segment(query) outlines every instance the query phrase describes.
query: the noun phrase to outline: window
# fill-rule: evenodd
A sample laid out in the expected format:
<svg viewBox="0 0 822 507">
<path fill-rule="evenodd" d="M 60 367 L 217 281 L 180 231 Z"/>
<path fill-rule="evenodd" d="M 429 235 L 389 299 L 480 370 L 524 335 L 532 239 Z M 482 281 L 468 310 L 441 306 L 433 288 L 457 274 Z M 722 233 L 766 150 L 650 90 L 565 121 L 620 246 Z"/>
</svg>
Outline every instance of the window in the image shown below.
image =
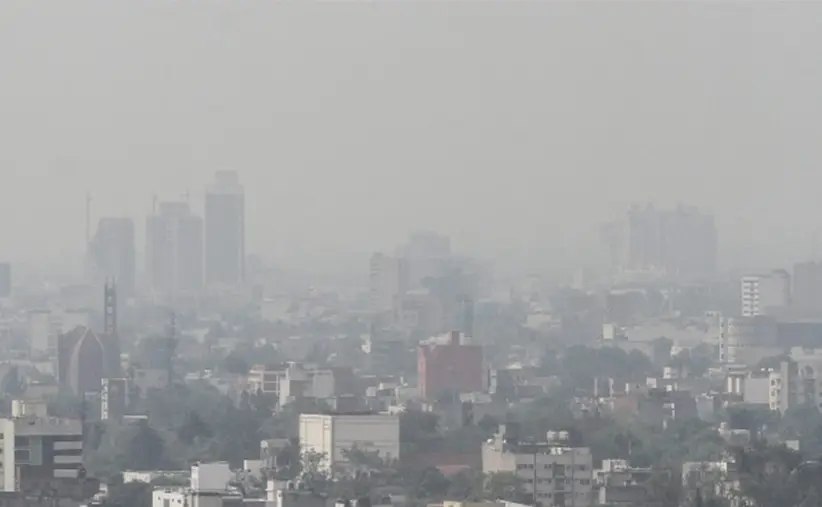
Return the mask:
<svg viewBox="0 0 822 507">
<path fill-rule="evenodd" d="M 26 449 L 15 449 L 15 461 L 22 463 L 30 462 L 30 450 Z"/>
<path fill-rule="evenodd" d="M 163 507 L 170 507 L 170 500 L 168 499 L 164 499 L 163 502 Z"/>
</svg>

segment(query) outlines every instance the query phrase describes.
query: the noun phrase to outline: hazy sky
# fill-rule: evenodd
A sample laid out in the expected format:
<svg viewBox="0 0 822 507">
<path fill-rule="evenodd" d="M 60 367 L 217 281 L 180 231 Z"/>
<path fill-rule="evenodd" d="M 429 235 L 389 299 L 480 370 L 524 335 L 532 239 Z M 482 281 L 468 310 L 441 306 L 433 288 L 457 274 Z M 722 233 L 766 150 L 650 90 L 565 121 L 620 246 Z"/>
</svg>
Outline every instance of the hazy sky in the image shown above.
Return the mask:
<svg viewBox="0 0 822 507">
<path fill-rule="evenodd" d="M 169 199 L 190 190 L 197 208 L 215 169 L 238 169 L 247 188 L 249 249 L 273 260 L 320 259 L 390 248 L 411 229 L 424 228 L 450 233 L 459 249 L 541 258 L 562 247 L 566 255 L 592 243 L 597 224 L 635 200 L 652 200 L 663 206 L 685 201 L 717 212 L 727 258 L 752 242 L 792 258 L 810 253 L 810 235 L 822 221 L 822 58 L 822 4 L 811 2 L 456 2 L 284 3 L 272 1 L 1 1 L 0 14 L 0 257 L 40 259 L 83 249 L 85 191 L 94 194 L 94 219 L 102 215 L 133 215 L 141 230 L 154 193 Z"/>
</svg>

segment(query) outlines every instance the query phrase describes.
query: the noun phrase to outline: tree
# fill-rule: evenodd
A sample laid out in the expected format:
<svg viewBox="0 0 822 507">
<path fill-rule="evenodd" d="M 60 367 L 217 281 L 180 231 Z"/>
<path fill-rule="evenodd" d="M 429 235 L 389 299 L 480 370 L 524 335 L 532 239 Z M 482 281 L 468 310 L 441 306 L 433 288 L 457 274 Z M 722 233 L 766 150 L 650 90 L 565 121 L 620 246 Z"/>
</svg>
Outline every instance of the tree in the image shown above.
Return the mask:
<svg viewBox="0 0 822 507">
<path fill-rule="evenodd" d="M 177 435 L 181 442 L 190 445 L 198 438 L 205 439 L 210 438 L 213 434 L 212 430 L 197 412 L 192 411 L 189 412 L 185 421 L 181 427 L 177 431 Z"/>
<path fill-rule="evenodd" d="M 528 501 L 523 482 L 521 478 L 515 474 L 510 472 L 498 472 L 489 474 L 486 478 L 484 485 L 485 497 L 494 500 L 505 500 L 513 502 L 526 502 Z"/>
<path fill-rule="evenodd" d="M 247 375 L 250 369 L 248 361 L 239 354 L 235 352 L 233 352 L 226 356 L 222 362 L 222 368 L 229 373 L 237 375 Z"/>
<path fill-rule="evenodd" d="M 163 439 L 157 431 L 149 425 L 147 421 L 141 421 L 123 432 L 122 439 L 118 448 L 120 455 L 118 460 L 121 465 L 121 469 L 146 470 L 154 470 L 161 469 L 165 462 L 165 444 Z"/>
</svg>

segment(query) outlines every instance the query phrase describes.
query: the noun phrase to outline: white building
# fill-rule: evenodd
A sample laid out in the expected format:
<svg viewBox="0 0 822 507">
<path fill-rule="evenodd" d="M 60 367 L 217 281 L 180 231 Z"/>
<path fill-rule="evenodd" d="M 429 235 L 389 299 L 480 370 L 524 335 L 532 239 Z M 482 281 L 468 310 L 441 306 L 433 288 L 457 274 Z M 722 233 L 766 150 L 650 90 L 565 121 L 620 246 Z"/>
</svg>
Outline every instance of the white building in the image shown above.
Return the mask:
<svg viewBox="0 0 822 507">
<path fill-rule="evenodd" d="M 314 453 L 322 456 L 321 468 L 331 470 L 348 464 L 347 453 L 354 448 L 367 452 L 377 452 L 382 459 L 387 461 L 399 459 L 400 455 L 399 426 L 399 417 L 395 415 L 367 413 L 340 413 L 336 414 L 301 414 L 299 421 L 299 434 L 301 450 L 304 454 Z"/>
<path fill-rule="evenodd" d="M 496 436 L 482 445 L 483 472 L 487 474 L 502 472 L 514 473 L 522 479 L 526 494 L 544 507 L 589 506 L 593 504 L 593 461 L 590 449 L 586 447 L 573 447 L 567 441 L 568 436 L 566 432 L 549 432 L 545 441 L 539 442 L 527 442 L 518 438 L 518 428 L 514 425 L 503 425 Z"/>
<path fill-rule="evenodd" d="M 744 276 L 741 280 L 741 316 L 746 317 L 752 317 L 766 314 L 769 309 L 786 307 L 790 302 L 791 291 L 790 286 L 790 276 L 785 270 L 775 270 L 768 273 Z"/>
<path fill-rule="evenodd" d="M 229 483 L 234 476 L 227 462 L 214 462 L 212 463 L 201 463 L 193 465 L 191 469 L 190 490 L 197 492 L 225 492 L 228 488 Z"/>
<path fill-rule="evenodd" d="M 32 480 L 41 480 L 44 475 L 54 479 L 77 479 L 82 469 L 82 430 L 80 421 L 39 416 L 43 409 L 18 402 L 14 404 L 19 417 L 0 419 L 0 455 L 3 459 L 0 463 L 0 491 L 9 492 L 19 491 L 28 481 L 28 470 L 36 470 L 36 474 L 31 477 Z"/>
<path fill-rule="evenodd" d="M 247 377 L 246 388 L 251 393 L 259 392 L 278 402 L 281 406 L 299 398 L 308 398 L 325 399 L 332 398 L 336 392 L 336 376 L 334 370 L 317 367 L 313 365 L 304 365 L 297 363 L 290 363 L 285 368 L 270 369 L 261 365 L 256 365 L 250 369 Z"/>
</svg>

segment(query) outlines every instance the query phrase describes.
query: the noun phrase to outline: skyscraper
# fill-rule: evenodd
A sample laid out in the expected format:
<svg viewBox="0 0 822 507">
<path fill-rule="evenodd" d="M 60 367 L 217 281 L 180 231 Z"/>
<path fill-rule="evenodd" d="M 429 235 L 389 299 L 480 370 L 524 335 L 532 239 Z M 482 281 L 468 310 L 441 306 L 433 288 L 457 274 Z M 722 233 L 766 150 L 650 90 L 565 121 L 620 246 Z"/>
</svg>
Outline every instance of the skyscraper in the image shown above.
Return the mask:
<svg viewBox="0 0 822 507">
<path fill-rule="evenodd" d="M 680 206 L 672 210 L 659 210 L 649 204 L 645 207 L 635 206 L 630 209 L 625 220 L 607 224 L 602 230 L 602 237 L 611 258 L 612 265 L 616 270 L 643 271 L 654 271 L 674 277 L 689 278 L 699 278 L 712 275 L 716 268 L 718 243 L 717 232 L 713 216 L 701 212 L 694 207 Z"/>
<path fill-rule="evenodd" d="M 207 190 L 205 200 L 205 264 L 206 282 L 210 285 L 237 285 L 245 280 L 245 207 L 244 190 L 235 171 L 218 171 L 215 176 L 215 181 Z"/>
<path fill-rule="evenodd" d="M 119 287 L 120 293 L 128 297 L 134 295 L 135 285 L 136 258 L 135 245 L 135 232 L 134 223 L 131 218 L 116 218 L 106 217 L 99 220 L 97 230 L 89 245 L 89 257 L 93 281 L 99 283 L 105 280 L 114 279 Z"/>
<path fill-rule="evenodd" d="M 146 225 L 146 271 L 152 292 L 173 295 L 183 292 L 197 292 L 202 289 L 203 275 L 203 222 L 201 218 L 191 213 L 189 205 L 184 202 L 165 202 L 159 204 L 158 213 L 148 217 Z"/>
</svg>

